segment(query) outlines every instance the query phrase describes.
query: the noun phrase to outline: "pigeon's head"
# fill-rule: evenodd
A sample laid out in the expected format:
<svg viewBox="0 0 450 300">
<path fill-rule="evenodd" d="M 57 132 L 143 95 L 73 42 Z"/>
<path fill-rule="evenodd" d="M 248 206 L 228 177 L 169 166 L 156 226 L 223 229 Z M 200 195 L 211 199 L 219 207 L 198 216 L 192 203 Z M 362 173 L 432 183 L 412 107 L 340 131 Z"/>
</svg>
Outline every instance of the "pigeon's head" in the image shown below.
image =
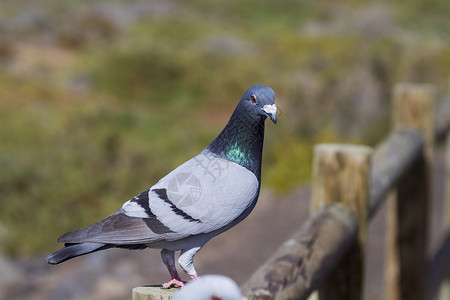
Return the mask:
<svg viewBox="0 0 450 300">
<path fill-rule="evenodd" d="M 275 94 L 273 90 L 269 87 L 262 85 L 256 85 L 251 87 L 245 92 L 240 101 L 240 104 L 244 106 L 247 112 L 253 114 L 258 117 L 267 118 L 271 119 L 276 125 L 277 121 L 276 115 L 277 109 L 275 102 Z"/>
</svg>

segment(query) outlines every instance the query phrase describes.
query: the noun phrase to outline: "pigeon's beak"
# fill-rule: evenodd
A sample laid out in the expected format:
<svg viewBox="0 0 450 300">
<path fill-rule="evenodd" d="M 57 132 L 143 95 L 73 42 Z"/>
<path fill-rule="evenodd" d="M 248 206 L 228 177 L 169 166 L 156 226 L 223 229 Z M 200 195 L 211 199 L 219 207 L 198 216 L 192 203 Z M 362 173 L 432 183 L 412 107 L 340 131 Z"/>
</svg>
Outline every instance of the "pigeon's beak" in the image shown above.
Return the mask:
<svg viewBox="0 0 450 300">
<path fill-rule="evenodd" d="M 264 107 L 262 107 L 262 110 L 266 113 L 268 118 L 270 118 L 273 122 L 275 124 L 277 123 L 276 112 L 277 112 L 277 108 L 276 104 L 272 104 L 274 105 L 264 105 Z"/>
</svg>

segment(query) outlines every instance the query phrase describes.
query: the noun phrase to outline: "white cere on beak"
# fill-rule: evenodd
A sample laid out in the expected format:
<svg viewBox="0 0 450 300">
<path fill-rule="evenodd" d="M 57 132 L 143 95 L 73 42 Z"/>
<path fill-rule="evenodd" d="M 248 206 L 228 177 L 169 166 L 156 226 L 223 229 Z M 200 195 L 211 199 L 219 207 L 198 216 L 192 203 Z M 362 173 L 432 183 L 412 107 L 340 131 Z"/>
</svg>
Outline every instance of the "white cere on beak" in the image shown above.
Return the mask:
<svg viewBox="0 0 450 300">
<path fill-rule="evenodd" d="M 277 111 L 277 107 L 276 104 L 272 104 L 274 105 L 264 105 L 262 108 L 262 110 L 271 115 L 275 115 Z"/>
</svg>

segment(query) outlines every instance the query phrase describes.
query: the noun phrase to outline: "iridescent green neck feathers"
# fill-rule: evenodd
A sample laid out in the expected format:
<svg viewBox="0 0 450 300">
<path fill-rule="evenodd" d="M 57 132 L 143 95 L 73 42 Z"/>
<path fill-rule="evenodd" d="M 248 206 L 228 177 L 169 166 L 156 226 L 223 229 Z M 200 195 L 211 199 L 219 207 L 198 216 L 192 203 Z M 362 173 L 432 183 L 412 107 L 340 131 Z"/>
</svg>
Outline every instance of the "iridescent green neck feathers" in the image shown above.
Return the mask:
<svg viewBox="0 0 450 300">
<path fill-rule="evenodd" d="M 253 118 L 244 111 L 236 109 L 226 126 L 216 139 L 207 147 L 208 150 L 221 157 L 236 163 L 246 168 L 254 173 L 260 179 L 263 141 L 264 135 L 264 119 L 258 118 Z"/>
</svg>

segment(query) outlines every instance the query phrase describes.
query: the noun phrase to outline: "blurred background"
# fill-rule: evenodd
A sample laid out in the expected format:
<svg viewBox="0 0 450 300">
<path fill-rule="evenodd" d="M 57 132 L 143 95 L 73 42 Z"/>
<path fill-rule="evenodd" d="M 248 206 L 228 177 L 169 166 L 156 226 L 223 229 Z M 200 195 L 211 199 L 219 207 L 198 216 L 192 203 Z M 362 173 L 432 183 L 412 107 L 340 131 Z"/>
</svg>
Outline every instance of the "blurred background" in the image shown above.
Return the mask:
<svg viewBox="0 0 450 300">
<path fill-rule="evenodd" d="M 404 81 L 435 84 L 442 93 L 448 91 L 450 62 L 450 4 L 449 0 L 371 1 L 340 0 L 295 1 L 291 0 L 243 1 L 197 0 L 193 1 L 97 0 L 0 0 L 0 299 L 127 299 L 134 285 L 163 283 L 168 277 L 156 251 L 132 252 L 111 250 L 108 254 L 96 254 L 55 267 L 47 266 L 43 261 L 44 255 L 58 248 L 55 239 L 63 233 L 93 223 L 118 209 L 124 202 L 155 183 L 172 169 L 201 151 L 223 128 L 242 94 L 250 85 L 263 84 L 273 87 L 280 110 L 278 125 L 267 124 L 264 150 L 262 206 L 239 232 L 234 231 L 199 254 L 199 273 L 214 272 L 228 275 L 241 282 L 291 233 L 307 214 L 308 189 L 313 145 L 319 142 L 350 142 L 375 145 L 390 129 L 390 95 L 393 84 Z M 251 251 L 259 253 L 235 254 L 251 238 L 262 238 Z M 273 226 L 272 215 L 279 216 L 280 224 Z"/>
</svg>

